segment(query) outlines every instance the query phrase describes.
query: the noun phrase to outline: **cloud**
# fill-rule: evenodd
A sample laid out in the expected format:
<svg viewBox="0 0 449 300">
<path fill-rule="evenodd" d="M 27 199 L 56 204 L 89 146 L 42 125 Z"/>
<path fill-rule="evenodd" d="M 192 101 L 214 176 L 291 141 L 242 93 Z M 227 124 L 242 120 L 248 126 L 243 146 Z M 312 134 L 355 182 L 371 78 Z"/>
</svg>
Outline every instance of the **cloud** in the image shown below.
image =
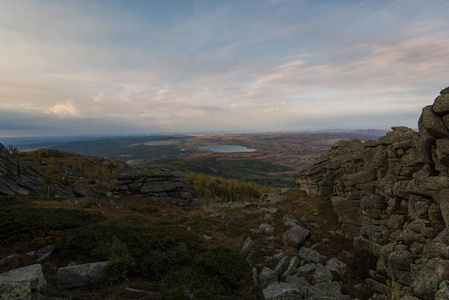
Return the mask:
<svg viewBox="0 0 449 300">
<path fill-rule="evenodd" d="M 280 110 L 279 109 L 277 106 L 276 108 L 270 107 L 271 108 L 267 108 L 263 111 L 266 113 L 276 112 Z"/>
<path fill-rule="evenodd" d="M 102 104 L 104 103 L 103 99 L 102 99 L 104 95 L 104 93 L 100 93 L 95 97 L 94 97 L 93 101 L 97 103 Z"/>
<path fill-rule="evenodd" d="M 64 102 L 60 102 L 56 104 L 45 113 L 53 113 L 59 116 L 60 118 L 72 116 L 78 116 L 79 114 L 79 110 L 75 107 L 75 103 L 73 100 L 69 100 Z"/>
</svg>

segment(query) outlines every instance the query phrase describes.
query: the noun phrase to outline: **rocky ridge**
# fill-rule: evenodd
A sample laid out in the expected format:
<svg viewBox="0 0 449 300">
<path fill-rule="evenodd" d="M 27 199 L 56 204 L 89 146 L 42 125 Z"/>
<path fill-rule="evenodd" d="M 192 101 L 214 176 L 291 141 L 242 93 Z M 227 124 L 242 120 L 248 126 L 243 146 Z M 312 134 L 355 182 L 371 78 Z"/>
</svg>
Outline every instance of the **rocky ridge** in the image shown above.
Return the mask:
<svg viewBox="0 0 449 300">
<path fill-rule="evenodd" d="M 52 194 L 64 197 L 73 195 L 72 191 L 67 187 L 57 182 L 46 184 L 44 174 L 18 160 L 0 143 L 0 195 L 26 195 L 32 192 L 44 193 L 48 191 Z"/>
<path fill-rule="evenodd" d="M 361 142 L 360 140 L 338 141 L 328 153 L 324 154 L 313 164 L 301 171 L 296 179 L 299 187 L 309 195 L 329 196 L 347 237 L 352 239 L 357 250 L 369 252 L 377 257 L 377 267 L 370 272 L 371 278 L 366 279 L 366 283 L 375 293 L 373 299 L 449 299 L 449 129 L 449 88 L 442 90 L 432 105 L 424 107 L 418 123 L 419 133 L 407 127 L 392 127 L 393 131 L 376 141 Z"/>
</svg>

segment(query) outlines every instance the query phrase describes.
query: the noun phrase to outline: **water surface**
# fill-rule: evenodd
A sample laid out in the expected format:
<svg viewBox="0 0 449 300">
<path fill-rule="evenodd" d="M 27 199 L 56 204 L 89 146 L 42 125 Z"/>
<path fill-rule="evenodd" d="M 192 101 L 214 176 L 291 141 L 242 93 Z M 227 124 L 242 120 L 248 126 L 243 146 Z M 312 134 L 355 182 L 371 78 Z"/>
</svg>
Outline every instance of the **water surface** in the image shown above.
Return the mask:
<svg viewBox="0 0 449 300">
<path fill-rule="evenodd" d="M 198 146 L 198 149 L 203 150 L 207 150 L 213 152 L 231 153 L 232 152 L 252 152 L 257 150 L 255 149 L 251 149 L 243 146 L 225 145 L 207 145 L 203 146 Z"/>
</svg>

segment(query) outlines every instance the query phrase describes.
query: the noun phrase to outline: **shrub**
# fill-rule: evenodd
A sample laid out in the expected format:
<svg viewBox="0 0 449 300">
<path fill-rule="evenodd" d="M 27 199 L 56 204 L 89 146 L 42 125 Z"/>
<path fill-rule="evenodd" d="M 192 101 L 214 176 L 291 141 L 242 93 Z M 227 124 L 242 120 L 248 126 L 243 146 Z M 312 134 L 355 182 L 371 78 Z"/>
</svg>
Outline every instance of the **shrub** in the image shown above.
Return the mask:
<svg viewBox="0 0 449 300">
<path fill-rule="evenodd" d="M 45 231 L 53 229 L 56 230 L 72 228 L 84 225 L 90 218 L 90 214 L 84 211 L 68 209 L 50 209 L 31 207 L 18 207 L 16 208 L 10 208 L 0 211 L 0 238 L 8 237 L 15 234 L 24 233 L 35 231 Z"/>
</svg>

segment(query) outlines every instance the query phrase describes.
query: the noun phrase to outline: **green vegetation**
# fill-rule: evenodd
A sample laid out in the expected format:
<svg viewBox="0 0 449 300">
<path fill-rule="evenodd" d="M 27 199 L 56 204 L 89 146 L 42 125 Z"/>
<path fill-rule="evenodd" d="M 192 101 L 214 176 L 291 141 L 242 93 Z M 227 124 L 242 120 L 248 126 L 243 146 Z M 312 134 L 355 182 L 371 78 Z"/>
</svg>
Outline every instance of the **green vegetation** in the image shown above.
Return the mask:
<svg viewBox="0 0 449 300">
<path fill-rule="evenodd" d="M 293 172 L 292 168 L 256 159 L 220 159 L 216 157 L 205 157 L 207 158 L 167 159 L 162 159 L 145 164 L 145 169 L 153 169 L 162 168 L 172 170 L 176 170 L 184 172 L 191 172 L 230 179 L 237 179 L 242 181 L 251 182 L 266 186 L 287 187 L 295 187 L 295 180 L 292 173 L 284 174 L 278 174 L 285 172 Z"/>
<path fill-rule="evenodd" d="M 224 247 L 207 248 L 196 234 L 174 225 L 163 225 L 152 227 L 134 224 L 125 226 L 111 225 L 96 225 L 84 230 L 83 236 L 71 241 L 72 247 L 66 249 L 65 255 L 70 257 L 74 254 L 70 249 L 79 248 L 81 243 L 87 240 L 95 241 L 83 247 L 91 247 L 89 260 L 110 260 L 110 280 L 114 282 L 126 279 L 136 278 L 150 280 L 152 289 L 159 290 L 161 299 L 188 299 L 189 292 L 200 299 L 235 299 L 235 292 L 250 280 L 250 269 L 244 257 Z"/>
<path fill-rule="evenodd" d="M 258 200 L 262 194 L 275 191 L 276 189 L 248 182 L 241 181 L 234 179 L 227 179 L 201 174 L 191 172 L 186 174 L 187 178 L 192 185 L 199 199 L 203 201 L 214 202 L 242 202 L 246 201 L 249 202 Z"/>
<path fill-rule="evenodd" d="M 43 231 L 59 229 L 67 229 L 81 226 L 86 224 L 90 217 L 90 214 L 84 211 L 67 209 L 52 209 L 29 207 L 16 207 L 14 208 L 8 208 L 0 211 L 0 238 L 2 238 L 21 233 L 26 233 L 36 231 Z"/>
</svg>

